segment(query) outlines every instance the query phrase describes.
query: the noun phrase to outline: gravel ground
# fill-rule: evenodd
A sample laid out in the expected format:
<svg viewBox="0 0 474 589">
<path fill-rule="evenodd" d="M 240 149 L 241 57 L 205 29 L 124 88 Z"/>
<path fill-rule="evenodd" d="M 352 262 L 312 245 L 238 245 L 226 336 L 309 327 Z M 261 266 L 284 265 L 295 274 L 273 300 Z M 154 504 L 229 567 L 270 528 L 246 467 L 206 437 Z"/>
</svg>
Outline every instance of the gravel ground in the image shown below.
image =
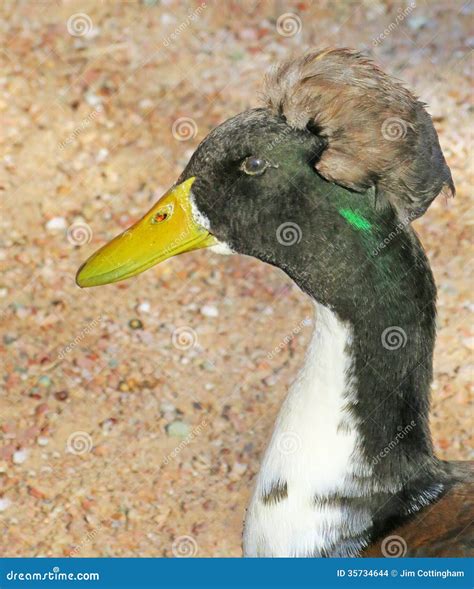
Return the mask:
<svg viewBox="0 0 474 589">
<path fill-rule="evenodd" d="M 469 410 L 473 336 L 470 327 L 472 272 L 469 188 L 472 183 L 470 124 L 472 4 L 453 0 L 433 2 L 349 1 L 283 2 L 66 1 L 1 2 L 0 113 L 1 266 L 0 289 L 2 379 L 0 397 L 0 554 L 7 556 L 241 556 L 241 525 L 254 475 L 287 386 L 301 364 L 313 320 L 310 304 L 281 272 L 246 257 L 220 257 L 203 251 L 175 258 L 130 281 L 98 289 L 80 291 L 73 282 L 77 267 L 90 253 L 136 219 L 172 184 L 201 139 L 218 123 L 258 102 L 262 73 L 278 59 L 311 46 L 349 46 L 363 49 L 388 71 L 403 79 L 428 103 L 457 186 L 457 198 L 449 203 L 435 202 L 426 216 L 415 223 L 432 263 L 439 290 L 439 331 L 435 359 L 432 425 L 437 454 L 446 459 L 467 459 L 472 446 Z"/>
</svg>

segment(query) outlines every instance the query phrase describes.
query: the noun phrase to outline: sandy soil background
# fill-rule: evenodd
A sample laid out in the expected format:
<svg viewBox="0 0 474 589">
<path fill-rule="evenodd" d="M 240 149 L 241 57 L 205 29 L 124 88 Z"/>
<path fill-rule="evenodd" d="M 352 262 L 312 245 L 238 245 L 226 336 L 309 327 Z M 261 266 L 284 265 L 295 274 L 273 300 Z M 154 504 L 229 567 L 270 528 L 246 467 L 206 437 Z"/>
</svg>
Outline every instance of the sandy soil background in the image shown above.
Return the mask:
<svg viewBox="0 0 474 589">
<path fill-rule="evenodd" d="M 200 140 L 217 124 L 248 107 L 257 105 L 263 72 L 278 59 L 311 46 L 350 46 L 365 50 L 385 69 L 403 79 L 428 103 L 457 187 L 457 198 L 450 203 L 436 202 L 416 225 L 432 263 L 439 290 L 439 334 L 436 349 L 432 423 L 437 454 L 446 459 L 469 459 L 471 421 L 469 411 L 473 338 L 470 324 L 472 277 L 470 197 L 472 182 L 471 55 L 473 4 L 454 0 L 433 2 L 349 1 L 288 2 L 58 1 L 3 1 L 0 6 L 0 165 L 1 217 L 0 252 L 1 373 L 0 410 L 0 555 L 11 556 L 240 556 L 242 520 L 254 477 L 279 405 L 302 360 L 313 322 L 311 305 L 281 272 L 251 259 L 199 252 L 175 258 L 133 280 L 109 287 L 80 291 L 73 282 L 78 265 L 94 250 L 139 217 L 174 181 Z M 290 342 L 272 354 L 288 334 L 295 333 Z"/>
</svg>

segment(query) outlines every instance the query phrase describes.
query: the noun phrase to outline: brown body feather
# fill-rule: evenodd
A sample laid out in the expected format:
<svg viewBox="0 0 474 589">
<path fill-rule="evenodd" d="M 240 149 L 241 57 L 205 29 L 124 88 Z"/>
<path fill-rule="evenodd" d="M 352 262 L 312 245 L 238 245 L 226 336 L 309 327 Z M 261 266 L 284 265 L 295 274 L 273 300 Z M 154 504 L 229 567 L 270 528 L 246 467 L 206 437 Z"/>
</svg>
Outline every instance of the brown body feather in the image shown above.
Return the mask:
<svg viewBox="0 0 474 589">
<path fill-rule="evenodd" d="M 474 557 L 474 462 L 453 462 L 446 465 L 450 475 L 454 477 L 457 481 L 445 495 L 438 501 L 415 514 L 406 522 L 389 532 L 390 537 L 396 536 L 399 540 L 398 548 L 406 546 L 406 552 L 396 555 L 410 557 Z M 361 557 L 380 557 L 387 556 L 387 534 L 362 552 Z M 393 542 L 398 542 L 396 537 Z"/>
</svg>

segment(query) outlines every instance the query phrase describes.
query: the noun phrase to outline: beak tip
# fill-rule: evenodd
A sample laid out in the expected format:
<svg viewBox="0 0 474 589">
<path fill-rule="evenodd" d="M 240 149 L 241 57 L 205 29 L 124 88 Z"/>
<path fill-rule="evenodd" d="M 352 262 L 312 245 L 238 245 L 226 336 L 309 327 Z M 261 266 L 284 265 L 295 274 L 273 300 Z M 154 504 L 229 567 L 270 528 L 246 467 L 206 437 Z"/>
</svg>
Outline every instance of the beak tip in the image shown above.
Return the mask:
<svg viewBox="0 0 474 589">
<path fill-rule="evenodd" d="M 90 286 L 87 282 L 87 278 L 83 276 L 81 276 L 86 265 L 85 261 L 79 268 L 76 274 L 75 279 L 76 284 L 81 288 L 85 288 L 89 286 Z"/>
</svg>

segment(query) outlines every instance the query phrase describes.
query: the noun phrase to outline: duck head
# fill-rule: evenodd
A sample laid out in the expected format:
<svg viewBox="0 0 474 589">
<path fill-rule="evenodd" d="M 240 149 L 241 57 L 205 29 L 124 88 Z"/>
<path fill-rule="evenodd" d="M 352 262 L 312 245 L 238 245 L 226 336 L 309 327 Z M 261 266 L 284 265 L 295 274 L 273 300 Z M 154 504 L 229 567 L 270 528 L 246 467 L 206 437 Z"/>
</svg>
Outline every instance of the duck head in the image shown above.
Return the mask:
<svg viewBox="0 0 474 589">
<path fill-rule="evenodd" d="M 212 131 L 196 150 L 174 187 L 163 196 L 141 220 L 93 254 L 80 269 L 77 275 L 77 283 L 83 287 L 103 285 L 131 277 L 170 257 L 204 247 L 212 247 L 223 252 L 249 255 L 281 268 L 304 287 L 306 280 L 316 275 L 326 291 L 333 280 L 330 275 L 336 264 L 334 242 L 348 226 L 347 215 L 353 210 L 353 222 L 368 227 L 370 222 L 361 212 L 368 214 L 372 199 L 370 194 L 357 194 L 358 203 L 354 204 L 354 193 L 327 181 L 319 175 L 315 167 L 326 145 L 326 140 L 310 131 L 293 128 L 269 109 L 261 108 L 244 112 L 228 120 Z M 352 241 L 348 235 L 345 243 Z"/>
<path fill-rule="evenodd" d="M 77 276 L 78 285 L 85 287 L 101 285 L 129 278 L 172 256 L 199 248 L 224 245 L 227 251 L 252 255 L 275 264 L 279 262 L 278 250 L 284 259 L 289 250 L 284 245 L 292 241 L 291 228 L 296 228 L 295 243 L 301 242 L 300 224 L 319 204 L 310 196 L 316 182 L 322 193 L 328 192 L 332 186 L 317 175 L 313 164 L 324 148 L 325 140 L 305 130 L 293 129 L 269 110 L 262 108 L 244 112 L 230 119 L 212 131 L 197 149 L 174 187 L 165 194 L 143 218 L 93 255 L 80 269 Z"/>
<path fill-rule="evenodd" d="M 430 119 L 420 103 L 407 91 L 358 54 L 345 50 L 314 53 L 282 65 L 270 79 L 266 107 L 247 111 L 228 120 L 212 131 L 199 146 L 175 185 L 140 221 L 94 254 L 79 270 L 76 281 L 81 287 L 97 286 L 129 278 L 172 256 L 205 247 L 253 256 L 282 269 L 302 288 L 323 304 L 345 308 L 359 286 L 360 276 L 353 272 L 401 222 L 405 224 L 422 214 L 434 197 L 452 182 Z M 389 114 L 397 114 L 405 135 L 399 144 L 384 136 L 384 124 Z M 368 120 L 361 118 L 356 99 L 363 103 L 366 96 L 373 107 L 360 110 Z M 352 112 L 341 114 L 345 99 L 353 107 Z M 336 104 L 324 102 L 324 89 Z M 321 77 L 321 63 L 326 63 L 326 77 Z M 333 79 L 336 65 L 340 68 L 339 78 Z M 405 193 L 414 189 L 416 198 Z M 339 95 L 334 89 L 339 84 Z"/>
</svg>

